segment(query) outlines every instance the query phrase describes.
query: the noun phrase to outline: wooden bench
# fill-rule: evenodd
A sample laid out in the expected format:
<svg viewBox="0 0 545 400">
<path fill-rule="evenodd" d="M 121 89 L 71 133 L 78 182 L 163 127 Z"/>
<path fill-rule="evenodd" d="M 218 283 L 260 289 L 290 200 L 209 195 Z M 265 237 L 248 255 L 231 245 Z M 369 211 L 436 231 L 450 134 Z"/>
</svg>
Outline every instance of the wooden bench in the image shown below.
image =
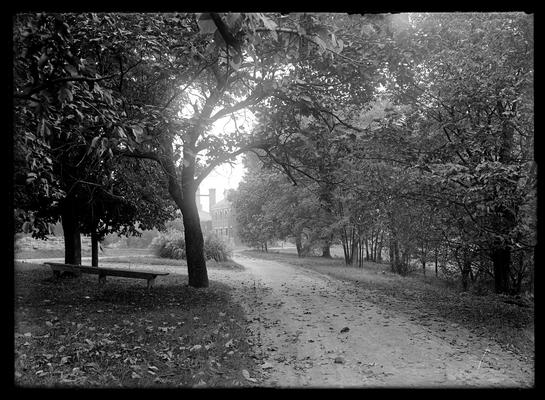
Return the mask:
<svg viewBox="0 0 545 400">
<path fill-rule="evenodd" d="M 59 277 L 61 272 L 64 271 L 70 272 L 78 274 L 84 273 L 93 274 L 97 274 L 99 278 L 99 282 L 103 284 L 106 282 L 106 276 L 113 276 L 143 279 L 147 279 L 147 289 L 149 290 L 153 285 L 157 276 L 162 276 L 167 275 L 170 273 L 151 271 L 116 269 L 67 264 L 57 263 L 44 263 L 52 269 L 55 276 Z"/>
</svg>

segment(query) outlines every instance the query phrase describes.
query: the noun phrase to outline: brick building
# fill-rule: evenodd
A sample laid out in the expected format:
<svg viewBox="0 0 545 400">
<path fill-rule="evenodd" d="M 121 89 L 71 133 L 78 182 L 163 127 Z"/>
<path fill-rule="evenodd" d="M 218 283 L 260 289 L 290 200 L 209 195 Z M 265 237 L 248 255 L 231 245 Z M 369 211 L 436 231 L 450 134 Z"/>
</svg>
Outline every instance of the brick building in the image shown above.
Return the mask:
<svg viewBox="0 0 545 400">
<path fill-rule="evenodd" d="M 215 201 L 215 189 L 210 189 L 210 203 L 211 225 L 212 232 L 215 234 L 225 242 L 232 246 L 236 246 L 240 244 L 240 241 L 237 234 L 236 221 L 235 214 L 231 203 L 225 198 L 217 203 Z"/>
</svg>

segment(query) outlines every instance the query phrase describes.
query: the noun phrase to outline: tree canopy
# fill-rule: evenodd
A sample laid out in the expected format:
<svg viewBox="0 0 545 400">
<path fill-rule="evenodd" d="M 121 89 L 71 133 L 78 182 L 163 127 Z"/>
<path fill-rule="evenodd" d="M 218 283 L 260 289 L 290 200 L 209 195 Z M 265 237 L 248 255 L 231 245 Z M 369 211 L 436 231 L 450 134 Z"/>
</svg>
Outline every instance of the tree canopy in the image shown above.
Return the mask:
<svg viewBox="0 0 545 400">
<path fill-rule="evenodd" d="M 251 150 L 270 167 L 242 185 L 236 203 L 250 214 L 242 216 L 243 236 L 262 244 L 271 238 L 305 234 L 328 254 L 329 245 L 337 240 L 342 243 L 348 265 L 365 257 L 380 258 L 382 246 L 389 249 L 393 270 L 404 274 L 414 256 L 422 261 L 424 268 L 431 253 L 449 260 L 459 259 L 463 275 L 479 269 L 494 275 L 497 291 L 509 291 L 521 281 L 513 275 L 515 263 L 527 271 L 535 238 L 535 164 L 533 160 L 533 17 L 524 13 L 386 14 L 365 15 L 290 13 L 167 13 L 161 14 L 73 13 L 65 14 L 19 14 L 14 21 L 14 66 L 16 199 L 36 229 L 63 214 L 53 210 L 60 205 L 69 221 L 68 212 L 85 192 L 102 220 L 97 226 L 94 214 L 71 212 L 77 221 L 75 232 L 122 230 L 138 219 L 145 226 L 159 225 L 168 215 L 159 211 L 170 201 L 183 213 L 190 286 L 208 286 L 202 234 L 195 201 L 196 188 L 215 167 Z M 148 175 L 169 194 L 170 200 L 159 194 L 150 202 L 151 185 L 132 186 L 121 182 L 143 183 Z M 269 169 L 274 166 L 307 192 L 289 189 L 289 183 Z M 230 120 L 235 129 L 213 130 L 214 123 Z M 251 112 L 258 123 L 241 122 L 242 111 Z"/>
</svg>

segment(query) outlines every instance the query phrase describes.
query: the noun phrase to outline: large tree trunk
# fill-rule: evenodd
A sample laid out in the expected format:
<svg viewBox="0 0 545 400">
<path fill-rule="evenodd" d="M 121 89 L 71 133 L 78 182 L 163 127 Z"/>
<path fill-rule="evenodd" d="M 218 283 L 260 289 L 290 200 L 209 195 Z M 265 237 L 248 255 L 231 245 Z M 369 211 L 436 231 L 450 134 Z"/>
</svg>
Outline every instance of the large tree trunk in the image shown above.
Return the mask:
<svg viewBox="0 0 545 400">
<path fill-rule="evenodd" d="M 196 288 L 208 287 L 209 283 L 206 266 L 206 261 L 204 255 L 204 240 L 202 232 L 197 208 L 195 198 L 195 190 L 191 186 L 183 188 L 183 207 L 182 211 L 185 237 L 186 253 L 188 268 L 188 285 Z"/>
<path fill-rule="evenodd" d="M 78 220 L 74 200 L 70 197 L 65 199 L 62 209 L 61 219 L 63 230 L 65 249 L 65 264 L 81 265 L 81 238 Z"/>
<path fill-rule="evenodd" d="M 209 283 L 204 254 L 204 241 L 195 197 L 196 191 L 196 187 L 194 179 L 194 157 L 186 155 L 184 150 L 184 158 L 189 166 L 182 169 L 182 187 L 178 182 L 176 169 L 173 163 L 168 159 L 163 159 L 163 166 L 167 175 L 169 184 L 168 187 L 170 195 L 181 211 L 183 219 L 186 250 L 186 255 L 188 274 L 188 285 L 197 288 L 208 287 Z"/>
<path fill-rule="evenodd" d="M 491 251 L 491 258 L 493 263 L 495 284 L 495 292 L 498 293 L 508 294 L 510 292 L 509 271 L 511 259 L 511 250 L 507 247 L 497 247 Z"/>
</svg>

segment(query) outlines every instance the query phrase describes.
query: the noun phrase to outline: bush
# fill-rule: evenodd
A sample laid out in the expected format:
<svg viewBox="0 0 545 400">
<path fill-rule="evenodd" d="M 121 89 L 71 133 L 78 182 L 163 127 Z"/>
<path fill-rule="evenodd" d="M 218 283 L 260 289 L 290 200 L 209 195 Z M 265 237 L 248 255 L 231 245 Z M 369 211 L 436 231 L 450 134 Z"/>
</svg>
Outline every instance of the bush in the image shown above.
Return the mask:
<svg viewBox="0 0 545 400">
<path fill-rule="evenodd" d="M 179 259 L 186 259 L 185 242 L 183 233 L 175 229 L 172 229 L 164 233 L 159 233 L 159 235 L 152 240 L 151 247 L 154 248 L 156 255 L 162 258 Z M 204 255 L 206 260 L 214 259 L 216 261 L 226 261 L 230 259 L 231 251 L 226 243 L 225 243 L 215 235 L 210 235 L 205 238 L 204 245 Z"/>
<path fill-rule="evenodd" d="M 185 246 L 185 242 L 183 233 L 174 229 L 172 229 L 164 233 L 161 233 L 152 240 L 150 246 L 155 250 L 155 254 L 162 258 L 179 259 L 186 259 Z"/>
<path fill-rule="evenodd" d="M 204 252 L 206 260 L 213 259 L 218 262 L 221 261 L 226 261 L 230 259 L 232 252 L 228 245 L 215 235 L 211 234 L 205 238 L 204 245 Z"/>
</svg>

